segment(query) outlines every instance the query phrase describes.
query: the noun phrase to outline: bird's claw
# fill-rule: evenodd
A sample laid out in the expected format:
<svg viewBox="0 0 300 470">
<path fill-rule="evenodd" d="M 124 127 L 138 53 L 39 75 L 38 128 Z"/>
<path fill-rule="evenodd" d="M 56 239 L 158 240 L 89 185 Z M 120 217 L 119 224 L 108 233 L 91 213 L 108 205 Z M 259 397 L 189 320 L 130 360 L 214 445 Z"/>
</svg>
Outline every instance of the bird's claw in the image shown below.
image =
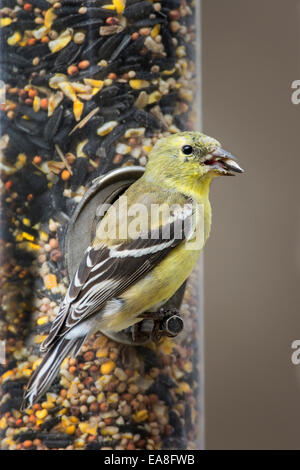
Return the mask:
<svg viewBox="0 0 300 470">
<path fill-rule="evenodd" d="M 152 330 L 150 334 L 151 340 L 158 343 L 163 336 L 174 337 L 178 335 L 182 331 L 184 324 L 179 312 L 177 309 L 166 309 L 163 307 L 156 312 L 145 312 L 138 316 L 143 320 L 153 320 L 153 326 Z M 140 332 L 141 322 L 138 322 L 132 329 L 132 338 L 133 342 L 136 342 Z"/>
</svg>

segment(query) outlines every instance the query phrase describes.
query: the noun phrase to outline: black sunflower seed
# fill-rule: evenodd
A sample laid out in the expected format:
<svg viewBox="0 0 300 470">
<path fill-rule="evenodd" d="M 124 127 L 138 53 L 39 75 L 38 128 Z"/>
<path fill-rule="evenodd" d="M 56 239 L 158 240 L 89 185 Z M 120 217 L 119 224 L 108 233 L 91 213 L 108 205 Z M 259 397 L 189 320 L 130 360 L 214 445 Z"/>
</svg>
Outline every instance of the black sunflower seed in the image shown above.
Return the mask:
<svg viewBox="0 0 300 470">
<path fill-rule="evenodd" d="M 77 158 L 73 166 L 72 165 L 72 170 L 73 174 L 71 178 L 71 188 L 74 192 L 79 186 L 83 185 L 86 179 L 88 172 L 88 160 L 85 158 Z"/>
<path fill-rule="evenodd" d="M 31 59 L 35 57 L 42 57 L 48 53 L 49 49 L 47 44 L 37 44 L 27 48 L 21 47 L 17 48 L 16 53 L 19 54 L 28 59 Z"/>
<path fill-rule="evenodd" d="M 141 109 L 135 111 L 134 115 L 134 119 L 140 124 L 146 127 L 158 129 L 161 128 L 161 124 L 159 120 L 153 115 Z"/>
<path fill-rule="evenodd" d="M 89 120 L 87 124 L 86 125 L 86 132 L 92 132 L 103 125 L 105 121 L 105 116 L 103 112 L 102 111 L 101 115 L 95 116 Z"/>
<path fill-rule="evenodd" d="M 16 148 L 21 153 L 25 151 L 26 153 L 30 154 L 34 153 L 35 147 L 32 143 L 28 141 L 27 137 L 23 134 L 25 133 L 15 130 L 11 127 L 8 127 L 6 131 L 10 138 L 10 142 L 12 146 Z"/>
<path fill-rule="evenodd" d="M 96 54 L 95 54 L 96 50 L 100 48 L 101 45 L 105 42 L 105 38 L 101 37 L 94 41 L 93 41 L 86 46 L 82 51 L 82 56 L 88 58 L 88 60 L 93 61 L 94 57 L 94 55 L 96 60 Z"/>
<path fill-rule="evenodd" d="M 85 70 L 83 70 L 75 77 L 80 79 L 87 78 L 98 78 L 98 76 L 102 74 L 105 75 L 105 72 L 101 66 L 95 65 L 93 65 L 91 66 Z"/>
<path fill-rule="evenodd" d="M 23 442 L 26 440 L 34 440 L 37 436 L 37 431 L 35 431 L 31 429 L 31 430 L 21 432 L 17 434 L 16 439 L 19 442 Z"/>
<path fill-rule="evenodd" d="M 140 79 L 150 81 L 160 77 L 160 75 L 161 74 L 157 73 L 142 71 L 136 71 L 136 75 L 135 77 L 136 79 Z"/>
<path fill-rule="evenodd" d="M 168 57 L 172 57 L 175 56 L 175 52 L 173 44 L 172 36 L 167 26 L 166 25 L 162 25 L 161 29 L 162 41 L 163 44 L 167 53 Z"/>
<path fill-rule="evenodd" d="M 142 70 L 142 63 L 138 63 L 137 61 L 137 63 L 133 65 L 134 64 L 129 64 L 119 67 L 119 74 L 121 75 L 132 70 L 134 66 L 134 70 L 136 72 L 140 70 Z"/>
<path fill-rule="evenodd" d="M 68 446 L 72 443 L 73 439 L 72 437 L 66 434 L 62 433 L 54 432 L 56 433 L 48 433 L 44 436 L 39 438 L 43 440 L 44 445 L 50 449 L 55 448 L 64 448 Z"/>
<path fill-rule="evenodd" d="M 153 4 L 146 0 L 135 4 L 127 6 L 124 11 L 123 15 L 130 20 L 134 20 L 146 17 L 147 16 L 153 11 Z"/>
<path fill-rule="evenodd" d="M 26 105 L 22 105 L 20 104 L 17 109 L 18 113 L 19 113 L 22 115 L 28 116 L 31 119 L 35 120 L 39 122 L 45 122 L 47 119 L 47 114 L 43 111 L 34 111 L 32 107 Z"/>
<path fill-rule="evenodd" d="M 128 58 L 140 51 L 143 48 L 145 39 L 141 36 L 128 47 L 126 49 L 124 52 L 123 57 L 127 59 Z M 144 58 L 143 60 L 145 60 Z"/>
<path fill-rule="evenodd" d="M 122 124 L 120 124 L 117 126 L 103 139 L 102 144 L 101 146 L 105 148 L 105 149 L 107 152 L 110 147 L 111 149 L 112 144 L 116 142 L 119 138 L 123 136 L 126 130 L 126 125 Z"/>
<path fill-rule="evenodd" d="M 81 52 L 82 48 L 78 45 L 73 42 L 71 42 L 63 49 L 58 54 L 55 60 L 54 65 L 56 67 L 64 66 L 64 67 L 69 65 L 73 63 L 79 55 Z"/>
<path fill-rule="evenodd" d="M 59 8 L 55 9 L 55 15 L 59 16 L 59 17 L 78 14 L 78 6 L 68 5 L 65 4 L 65 1 L 62 6 Z"/>
<path fill-rule="evenodd" d="M 40 131 L 40 126 L 38 122 L 36 121 L 21 118 L 17 118 L 14 122 L 15 126 L 20 130 L 26 133 L 26 134 L 35 135 L 39 133 Z"/>
<path fill-rule="evenodd" d="M 100 47 L 98 51 L 98 56 L 99 60 L 103 59 L 107 59 L 113 52 L 117 46 L 121 41 L 124 35 L 124 33 L 122 32 L 115 35 L 113 35 L 109 36 L 106 40 Z"/>
<path fill-rule="evenodd" d="M 42 137 L 38 135 L 29 135 L 28 138 L 38 149 L 45 150 L 50 150 L 51 148 L 50 144 Z"/>
<path fill-rule="evenodd" d="M 156 19 L 146 18 L 148 19 L 143 19 L 136 22 L 135 21 L 134 28 L 137 29 L 135 28 L 151 27 L 157 24 L 162 24 L 167 23 L 167 20 L 164 18 L 154 18 Z"/>
<path fill-rule="evenodd" d="M 45 140 L 50 141 L 53 139 L 56 134 L 58 130 L 63 117 L 63 106 L 59 106 L 54 112 L 52 116 L 48 119 L 47 123 L 44 128 L 44 136 Z"/>
<path fill-rule="evenodd" d="M 131 40 L 131 35 L 125 35 L 116 49 L 115 49 L 110 58 L 111 63 L 112 62 L 120 55 L 124 48 L 125 49 L 127 47 Z"/>
<path fill-rule="evenodd" d="M 120 88 L 116 85 L 112 85 L 104 89 L 99 93 L 98 98 L 99 103 L 104 104 L 106 101 L 120 93 L 119 92 Z"/>
<path fill-rule="evenodd" d="M 132 118 L 133 115 L 135 111 L 134 109 L 130 109 L 126 111 L 121 114 L 120 113 L 119 120 L 121 122 L 127 123 L 128 119 Z"/>
<path fill-rule="evenodd" d="M 45 0 L 31 0 L 31 3 L 34 7 L 39 8 L 42 10 L 46 10 L 49 9 L 49 3 Z"/>
<path fill-rule="evenodd" d="M 51 418 L 46 421 L 45 421 L 41 424 L 40 429 L 42 431 L 46 431 L 48 432 L 61 421 L 61 417 L 60 416 L 56 416 Z M 42 435 L 43 437 L 43 434 Z"/>
<path fill-rule="evenodd" d="M 32 65 L 30 61 L 27 60 L 27 59 L 20 55 L 12 52 L 10 52 L 5 55 L 3 54 L 1 58 L 0 57 L 1 62 L 7 62 L 7 63 L 22 67 L 29 67 Z"/>
<path fill-rule="evenodd" d="M 168 8 L 171 9 L 178 9 L 181 5 L 181 0 L 164 0 L 163 2 L 163 6 Z"/>
<path fill-rule="evenodd" d="M 27 30 L 33 30 L 36 28 L 36 24 L 34 20 L 25 20 L 23 19 L 18 21 L 18 29 L 22 31 L 23 32 Z"/>
<path fill-rule="evenodd" d="M 82 15 L 77 13 L 78 14 L 75 14 L 64 16 L 57 18 L 54 22 L 54 26 L 56 29 L 66 27 L 72 26 L 73 27 L 74 25 L 82 20 Z"/>
<path fill-rule="evenodd" d="M 85 16 L 89 17 L 90 18 L 100 18 L 105 20 L 106 19 L 109 17 L 115 16 L 117 13 L 113 10 L 107 10 L 102 8 L 94 7 L 89 7 L 87 12 Z"/>
<path fill-rule="evenodd" d="M 118 109 L 106 108 L 102 108 L 101 114 L 105 121 L 110 121 L 119 120 L 120 116 L 120 113 Z"/>
<path fill-rule="evenodd" d="M 80 22 L 73 23 L 73 28 L 86 28 L 88 27 L 89 29 L 93 28 L 98 27 L 104 24 L 104 23 L 103 19 L 99 18 L 93 18 L 83 21 L 78 21 Z M 82 20 L 82 15 L 80 15 L 81 17 L 80 19 Z"/>
</svg>

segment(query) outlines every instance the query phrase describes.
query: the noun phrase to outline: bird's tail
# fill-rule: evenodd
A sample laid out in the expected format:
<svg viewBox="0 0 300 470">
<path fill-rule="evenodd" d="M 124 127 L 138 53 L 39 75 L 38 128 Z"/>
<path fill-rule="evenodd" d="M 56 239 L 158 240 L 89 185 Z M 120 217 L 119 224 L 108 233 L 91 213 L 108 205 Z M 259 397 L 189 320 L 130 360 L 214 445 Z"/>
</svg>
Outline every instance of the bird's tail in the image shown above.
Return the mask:
<svg viewBox="0 0 300 470">
<path fill-rule="evenodd" d="M 54 380 L 65 357 L 72 354 L 75 356 L 79 351 L 86 337 L 81 337 L 73 339 L 67 339 L 63 337 L 52 345 L 45 355 L 41 363 L 32 375 L 25 391 L 21 410 L 24 410 L 34 404 L 48 389 Z"/>
</svg>

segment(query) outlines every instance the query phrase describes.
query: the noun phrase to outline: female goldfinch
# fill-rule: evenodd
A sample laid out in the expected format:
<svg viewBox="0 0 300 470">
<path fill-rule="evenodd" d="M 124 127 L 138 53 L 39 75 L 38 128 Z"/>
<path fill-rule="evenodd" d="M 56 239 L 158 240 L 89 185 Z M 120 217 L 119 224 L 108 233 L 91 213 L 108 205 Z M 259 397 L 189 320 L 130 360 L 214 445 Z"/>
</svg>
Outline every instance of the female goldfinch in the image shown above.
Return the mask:
<svg viewBox="0 0 300 470">
<path fill-rule="evenodd" d="M 42 362 L 32 376 L 25 392 L 23 408 L 30 406 L 44 394 L 54 379 L 64 358 L 68 355 L 76 355 L 87 337 L 99 329 L 116 332 L 140 322 L 143 312 L 152 312 L 167 301 L 178 289 L 190 274 L 209 235 L 211 223 L 211 209 L 209 201 L 209 190 L 212 179 L 219 175 L 231 175 L 235 172 L 243 172 L 233 156 L 222 149 L 218 141 L 203 134 L 194 132 L 183 132 L 163 138 L 158 141 L 149 155 L 149 160 L 145 172 L 108 211 L 97 227 L 95 237 L 90 247 L 86 251 L 75 276 L 72 281 L 48 336 L 42 345 L 41 351 L 47 351 Z M 131 208 L 137 204 L 147 208 L 147 228 L 137 238 L 130 235 L 129 227 L 134 217 Z M 171 208 L 169 213 L 153 220 L 151 216 L 151 207 L 166 204 Z M 203 226 L 203 235 L 195 245 L 195 227 Z M 126 201 L 126 211 L 121 200 Z M 163 235 L 169 233 L 168 239 Z"/>
</svg>

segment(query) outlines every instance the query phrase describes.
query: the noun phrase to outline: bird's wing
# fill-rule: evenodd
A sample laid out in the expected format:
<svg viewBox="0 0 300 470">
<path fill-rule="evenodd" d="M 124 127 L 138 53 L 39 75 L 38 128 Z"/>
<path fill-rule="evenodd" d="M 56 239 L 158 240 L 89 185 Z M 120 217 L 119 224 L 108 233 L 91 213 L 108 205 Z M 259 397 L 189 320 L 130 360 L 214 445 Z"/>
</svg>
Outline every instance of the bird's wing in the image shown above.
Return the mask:
<svg viewBox="0 0 300 470">
<path fill-rule="evenodd" d="M 107 301 L 118 296 L 141 277 L 152 270 L 169 252 L 186 238 L 187 234 L 193 232 L 194 210 L 190 200 L 189 203 L 174 210 L 162 226 L 134 240 L 128 240 L 109 246 L 103 243 L 99 246 L 88 248 L 70 285 L 59 312 L 53 323 L 49 334 L 42 345 L 41 350 L 45 351 L 59 337 L 69 332 L 75 325 L 85 320 L 93 314 L 100 311 Z"/>
</svg>

